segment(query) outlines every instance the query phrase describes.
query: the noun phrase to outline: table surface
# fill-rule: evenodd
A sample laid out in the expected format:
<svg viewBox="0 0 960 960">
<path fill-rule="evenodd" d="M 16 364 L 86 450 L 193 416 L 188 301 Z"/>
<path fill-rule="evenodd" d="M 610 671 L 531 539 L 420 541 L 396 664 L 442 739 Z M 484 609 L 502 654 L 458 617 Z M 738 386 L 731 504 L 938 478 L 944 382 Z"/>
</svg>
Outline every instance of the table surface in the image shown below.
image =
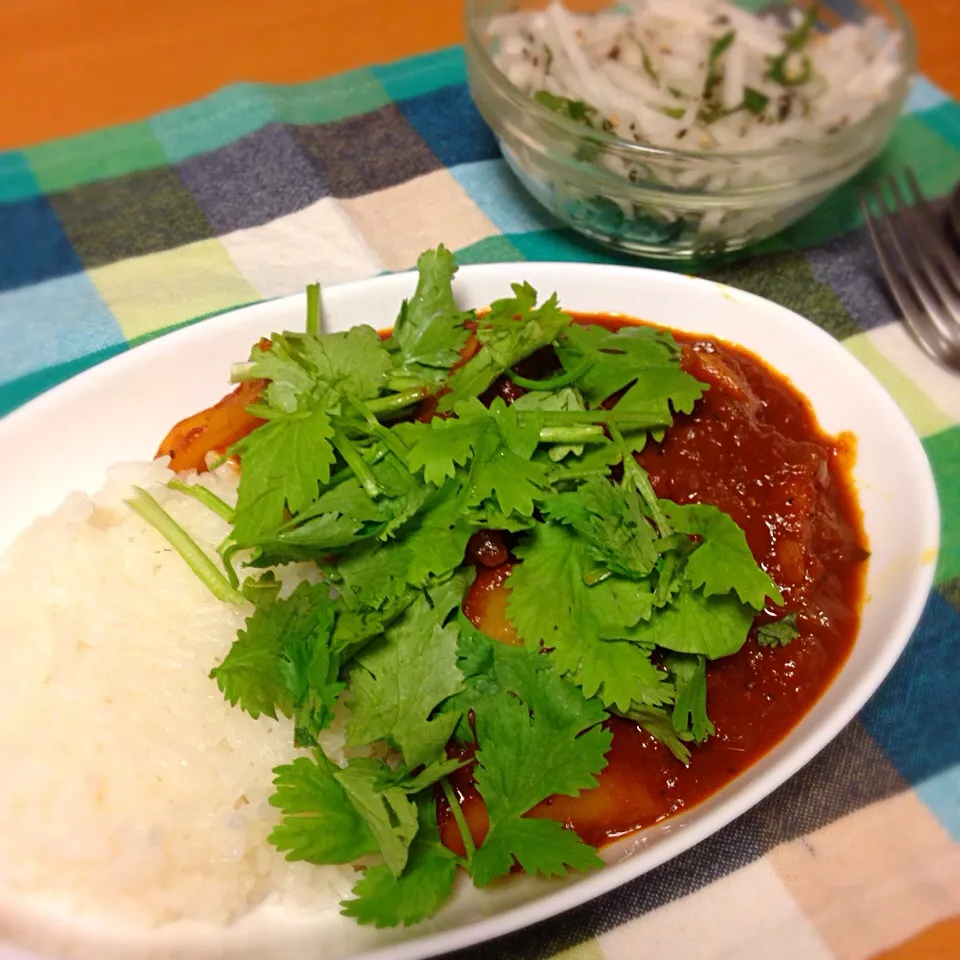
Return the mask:
<svg viewBox="0 0 960 960">
<path fill-rule="evenodd" d="M 0 150 L 134 120 L 196 99 L 230 83 L 240 81 L 297 83 L 462 42 L 462 2 L 452 0 L 325 0 L 321 3 L 298 0 L 203 0 L 157 0 L 147 5 L 124 0 L 33 0 L 29 2 L 0 3 Z M 913 20 L 919 39 L 921 72 L 943 89 L 960 99 L 960 57 L 957 50 L 956 18 L 960 13 L 960 0 L 902 0 Z M 960 956 L 960 917 L 931 928 L 875 960 L 946 960 Z"/>
<path fill-rule="evenodd" d="M 125 0 L 17 0 L 0 4 L 0 150 L 136 119 L 189 102 L 229 83 L 242 80 L 287 83 L 305 81 L 377 62 L 390 61 L 462 41 L 462 0 L 325 0 L 309 3 L 298 0 L 203 0 L 160 0 L 138 5 Z M 919 38 L 921 71 L 939 86 L 960 98 L 960 58 L 956 54 L 956 18 L 960 13 L 960 0 L 900 0 L 912 16 Z"/>
</svg>

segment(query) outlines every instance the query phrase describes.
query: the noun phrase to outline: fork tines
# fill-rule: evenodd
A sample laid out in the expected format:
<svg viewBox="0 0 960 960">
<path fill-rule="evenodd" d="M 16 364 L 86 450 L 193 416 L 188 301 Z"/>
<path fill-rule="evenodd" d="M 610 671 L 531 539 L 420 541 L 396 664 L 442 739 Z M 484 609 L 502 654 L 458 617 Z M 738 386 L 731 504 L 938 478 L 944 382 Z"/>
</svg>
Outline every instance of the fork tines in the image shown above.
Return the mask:
<svg viewBox="0 0 960 960">
<path fill-rule="evenodd" d="M 859 200 L 884 274 L 892 292 L 903 313 L 904 320 L 919 343 L 933 358 L 950 367 L 960 370 L 960 258 L 946 241 L 934 214 L 922 193 L 913 170 L 909 167 L 903 172 L 912 197 L 912 204 L 905 199 L 896 177 L 891 175 L 865 189 Z M 871 210 L 871 199 L 878 212 L 876 217 Z M 888 206 L 887 192 L 893 200 Z"/>
</svg>

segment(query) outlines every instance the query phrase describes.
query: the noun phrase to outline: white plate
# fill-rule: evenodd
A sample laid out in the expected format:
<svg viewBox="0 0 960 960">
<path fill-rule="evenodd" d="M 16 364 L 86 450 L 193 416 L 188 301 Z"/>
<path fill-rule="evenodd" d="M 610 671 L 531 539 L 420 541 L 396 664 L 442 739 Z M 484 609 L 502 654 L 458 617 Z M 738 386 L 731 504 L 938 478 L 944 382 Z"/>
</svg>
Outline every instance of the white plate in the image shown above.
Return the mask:
<svg viewBox="0 0 960 960">
<path fill-rule="evenodd" d="M 266 913 L 225 933 L 199 932 L 182 939 L 159 937 L 159 951 L 180 956 L 227 948 L 248 956 L 344 957 L 359 949 L 369 960 L 412 960 L 476 943 L 557 914 L 643 874 L 713 834 L 762 799 L 803 766 L 851 720 L 895 663 L 916 625 L 930 588 L 938 549 L 939 519 L 934 482 L 922 446 L 896 404 L 856 359 L 827 334 L 794 313 L 755 296 L 706 281 L 636 268 L 570 264 L 511 264 L 465 267 L 455 281 L 460 304 L 480 307 L 509 292 L 509 283 L 528 279 L 542 294 L 557 291 L 564 307 L 576 311 L 623 313 L 682 329 L 716 335 L 751 349 L 788 377 L 811 401 L 823 428 L 832 434 L 851 430 L 858 438 L 855 476 L 872 554 L 860 633 L 849 660 L 822 699 L 779 746 L 738 779 L 701 805 L 607 849 L 605 869 L 555 882 L 521 879 L 482 895 L 463 883 L 453 904 L 432 922 L 407 931 L 362 931 L 359 946 L 303 921 L 286 921 Z M 185 329 L 115 358 L 42 396 L 0 422 L 0 549 L 36 515 L 50 511 L 72 490 L 96 491 L 109 463 L 150 458 L 171 424 L 220 398 L 226 390 L 230 362 L 246 359 L 253 341 L 281 329 L 303 329 L 305 298 L 298 296 L 250 307 Z M 408 273 L 340 286 L 324 291 L 326 328 L 338 331 L 362 322 L 380 328 L 392 325 L 401 298 L 412 294 L 416 277 Z M 105 957 L 126 942 L 121 938 L 89 954 Z M 1 921 L 14 905 L 0 902 Z"/>
</svg>

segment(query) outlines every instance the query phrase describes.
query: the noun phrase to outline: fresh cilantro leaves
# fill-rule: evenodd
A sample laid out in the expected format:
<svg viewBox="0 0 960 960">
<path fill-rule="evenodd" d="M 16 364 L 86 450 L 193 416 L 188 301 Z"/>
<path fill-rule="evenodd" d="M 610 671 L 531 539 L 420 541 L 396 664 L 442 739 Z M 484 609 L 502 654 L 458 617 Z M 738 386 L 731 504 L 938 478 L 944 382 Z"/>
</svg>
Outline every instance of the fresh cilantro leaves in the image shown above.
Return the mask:
<svg viewBox="0 0 960 960">
<path fill-rule="evenodd" d="M 288 333 L 273 335 L 268 349 L 254 348 L 248 364 L 244 365 L 241 379 L 266 379 L 270 381 L 265 393 L 266 403 L 258 404 L 255 409 L 262 417 L 271 418 L 308 409 L 323 397 L 342 392 L 363 400 L 378 396 L 392 367 L 390 358 L 376 332 L 368 326 L 358 326 L 342 333 L 316 334 Z"/>
<path fill-rule="evenodd" d="M 650 658 L 654 648 L 622 640 L 608 640 L 591 648 L 590 654 L 583 657 L 573 677 L 585 696 L 599 698 L 612 709 L 627 711 L 634 705 L 659 706 L 670 703 L 676 695 L 668 674 L 654 664 Z"/>
<path fill-rule="evenodd" d="M 490 830 L 473 858 L 472 878 L 481 887 L 508 873 L 515 858 L 526 872 L 553 876 L 565 873 L 568 866 L 582 871 L 601 864 L 595 851 L 555 821 L 525 818 L 523 814 L 552 794 L 576 795 L 582 790 L 596 785 L 596 774 L 605 764 L 604 755 L 610 744 L 610 734 L 596 727 L 583 734 L 545 722 L 517 698 L 504 698 L 496 710 L 479 710 L 476 721 L 478 743 L 476 782 L 490 817 Z"/>
<path fill-rule="evenodd" d="M 574 491 L 558 494 L 545 502 L 544 511 L 548 518 L 572 527 L 587 542 L 590 554 L 599 567 L 634 579 L 641 579 L 649 575 L 658 560 L 659 554 L 655 545 L 656 533 L 644 514 L 641 500 L 636 490 L 628 486 L 615 485 L 600 477 L 591 477 Z"/>
<path fill-rule="evenodd" d="M 605 717 L 602 705 L 595 699 L 585 698 L 579 690 L 561 677 L 552 658 L 542 656 L 537 652 L 498 643 L 476 629 L 461 612 L 456 619 L 460 630 L 458 664 L 464 676 L 468 692 L 455 699 L 454 706 L 465 712 L 469 709 L 483 709 L 485 696 L 495 702 L 505 695 L 516 696 L 544 719 L 549 716 L 557 726 L 578 732 L 600 723 Z"/>
<path fill-rule="evenodd" d="M 328 770 L 343 794 L 323 785 L 334 797 L 326 802 L 342 816 L 344 795 L 350 801 L 384 856 L 384 864 L 368 868 L 354 888 L 354 897 L 342 903 L 343 912 L 363 923 L 385 926 L 418 922 L 439 908 L 451 892 L 458 863 L 464 865 L 474 882 L 483 887 L 509 872 L 515 861 L 527 872 L 555 876 L 572 869 L 588 870 L 601 864 L 597 852 L 557 822 L 524 816 L 551 794 L 576 794 L 595 785 L 611 742 L 611 734 L 601 726 L 606 715 L 597 701 L 585 698 L 576 687 L 558 675 L 549 659 L 524 650 L 502 646 L 476 630 L 462 614 L 447 628 L 456 642 L 457 687 L 437 715 L 451 727 L 469 713 L 473 723 L 465 727 L 477 741 L 475 781 L 490 814 L 490 829 L 478 849 L 471 842 L 465 863 L 440 844 L 431 795 L 420 793 L 418 825 L 411 835 L 411 801 L 407 799 L 419 780 L 393 781 L 383 775 L 382 761 L 352 761 L 345 770 Z M 448 605 L 440 599 L 433 611 L 411 611 L 409 629 L 422 619 L 441 622 Z M 298 839 L 312 854 L 311 835 L 306 829 Z M 379 794 L 370 791 L 377 783 L 377 764 L 381 769 Z M 362 827 L 354 827 L 359 835 L 370 841 Z M 288 846 L 295 841 L 284 833 L 281 838 Z M 388 823 L 382 813 L 393 813 Z"/>
<path fill-rule="evenodd" d="M 461 617 L 461 664 L 466 675 L 467 691 L 458 698 L 458 705 L 473 712 L 477 744 L 475 780 L 490 817 L 490 830 L 472 858 L 470 872 L 474 882 L 483 887 L 510 871 L 515 859 L 526 872 L 554 876 L 570 868 L 585 870 L 600 864 L 595 851 L 555 821 L 526 818 L 523 814 L 553 794 L 575 795 L 596 785 L 596 776 L 605 765 L 611 734 L 599 725 L 606 715 L 597 701 L 588 699 L 557 673 L 550 659 L 529 651 L 504 646 L 484 636 Z"/>
<path fill-rule="evenodd" d="M 669 332 L 648 326 L 627 326 L 614 332 L 597 325 L 584 326 L 575 324 L 567 328 L 557 340 L 557 353 L 565 370 L 587 368 L 576 384 L 585 399 L 594 407 L 634 382 L 638 385 L 638 394 L 624 409 L 640 407 L 641 401 L 652 411 L 667 412 L 669 402 L 679 411 L 690 411 L 693 403 L 704 391 L 706 386 L 679 368 L 679 349 Z"/>
<path fill-rule="evenodd" d="M 587 694 L 601 696 L 607 705 L 626 712 L 634 703 L 653 706 L 672 701 L 672 690 L 661 682 L 646 656 L 655 647 L 714 659 L 734 653 L 745 643 L 756 611 L 762 608 L 768 593 L 779 602 L 780 593 L 752 558 L 741 530 L 726 515 L 712 507 L 682 507 L 662 501 L 657 504 L 671 532 L 658 537 L 648 505 L 633 486 L 590 477 L 574 492 L 559 494 L 543 503 L 546 522 L 535 527 L 515 552 L 524 561 L 511 574 L 508 608 L 518 634 L 532 648 L 548 648 L 561 670 L 579 682 Z M 699 544 L 689 539 L 687 533 L 699 535 Z"/>
<path fill-rule="evenodd" d="M 790 613 L 777 620 L 760 625 L 757 629 L 757 640 L 760 645 L 769 647 L 786 646 L 800 635 L 797 627 L 797 613 Z"/>
<path fill-rule="evenodd" d="M 429 421 L 401 425 L 402 436 L 409 446 L 407 463 L 413 473 L 422 473 L 425 481 L 438 486 L 447 479 L 455 476 L 457 467 L 464 467 L 475 455 L 484 440 L 486 423 L 481 420 L 436 419 Z"/>
<path fill-rule="evenodd" d="M 356 657 L 350 674 L 351 712 L 348 727 L 350 743 L 364 745 L 382 740 L 399 750 L 407 767 L 413 768 L 435 762 L 444 756 L 444 749 L 459 717 L 449 714 L 431 717 L 439 704 L 463 690 L 462 675 L 457 665 L 458 630 L 455 625 L 443 625 L 451 609 L 445 605 L 433 608 L 427 594 L 421 594 L 401 619 L 385 631 L 382 637 L 367 647 Z"/>
<path fill-rule="evenodd" d="M 262 714 L 275 718 L 278 710 L 285 716 L 294 718 L 298 746 L 316 743 L 316 735 L 330 724 L 336 699 L 344 687 L 338 680 L 340 662 L 331 645 L 335 611 L 327 584 L 301 583 L 290 597 L 256 608 L 222 663 L 210 673 L 231 705 L 239 705 L 255 719 Z"/>
<path fill-rule="evenodd" d="M 678 652 L 704 655 L 711 660 L 738 652 L 746 640 L 753 620 L 754 611 L 740 602 L 735 596 L 728 595 L 707 597 L 697 593 L 688 583 L 682 583 L 670 602 L 662 607 L 655 616 L 626 628 L 618 633 L 624 638 Z M 607 625 L 606 636 L 616 633 Z"/>
<path fill-rule="evenodd" d="M 339 769 L 318 749 L 313 759 L 301 757 L 275 770 L 275 791 L 269 802 L 283 812 L 283 820 L 270 834 L 269 841 L 290 860 L 303 860 L 316 864 L 331 864 L 348 863 L 358 858 L 378 851 L 377 841 L 370 827 L 352 803 L 347 792 L 335 776 Z"/>
<path fill-rule="evenodd" d="M 783 597 L 752 555 L 742 529 L 716 507 L 661 501 L 634 454 L 696 405 L 707 387 L 682 369 L 680 349 L 669 332 L 654 327 L 583 325 L 524 282 L 482 314 L 459 308 L 453 292 L 456 258 L 442 246 L 419 257 L 416 291 L 402 305 L 391 337 L 382 338 L 369 325 L 334 334 L 320 332 L 318 291 L 311 293 L 307 332 L 277 334 L 256 346 L 233 379 L 263 381 L 252 412 L 266 421 L 228 451 L 242 464 L 237 504 L 208 503 L 232 528 L 221 548 L 235 603 L 253 602 L 253 610 L 227 656 L 211 673 L 226 699 L 252 715 L 292 718 L 295 745 L 313 750 L 276 769 L 272 803 L 282 815 L 269 840 L 289 858 L 320 864 L 365 860 L 365 869 L 341 909 L 361 923 L 382 926 L 417 923 L 434 913 L 450 895 L 459 867 L 484 887 L 515 868 L 550 877 L 599 865 L 596 851 L 559 823 L 529 814 L 553 794 L 574 796 L 595 786 L 611 744 L 609 715 L 631 717 L 686 764 L 691 747 L 715 733 L 708 712 L 708 662 L 741 649 L 759 612 Z M 508 613 L 524 646 L 504 646 L 481 634 L 459 610 L 475 570 L 463 562 L 470 536 L 484 528 L 511 532 Z M 490 824 L 481 844 L 465 837 L 463 859 L 441 844 L 434 806 L 436 790 L 456 806 L 448 775 L 468 762 Z M 795 614 L 756 627 L 759 645 L 785 644 L 797 635 Z M 318 574 L 288 595 L 273 568 L 296 562 L 312 562 Z M 349 758 L 335 764 L 321 746 L 336 714 L 345 724 Z M 262 573 L 242 580 L 230 563 L 237 561 Z M 573 117 L 582 104 L 547 104 Z M 509 404 L 517 386 L 529 392 Z"/>
<path fill-rule="evenodd" d="M 689 733 L 698 744 L 716 732 L 707 714 L 707 692 L 705 659 L 702 655 L 690 656 L 678 654 L 670 654 L 665 659 L 664 664 L 673 676 L 676 692 L 676 698 L 672 715 L 673 724 L 678 733 Z"/>
<path fill-rule="evenodd" d="M 689 764 L 691 759 L 690 749 L 687 745 L 694 737 L 687 731 L 677 731 L 670 709 L 663 707 L 632 706 L 628 711 L 624 711 L 621 715 L 636 722 L 648 733 L 663 744 L 683 764 Z"/>
<path fill-rule="evenodd" d="M 457 362 L 469 336 L 469 329 L 464 325 L 475 316 L 472 311 L 462 311 L 458 308 L 453 295 L 451 283 L 457 267 L 453 254 L 442 245 L 435 250 L 423 252 L 418 260 L 419 280 L 412 300 L 403 303 L 393 331 L 393 338 L 399 348 L 399 356 L 406 371 L 416 373 L 429 380 L 438 381 L 446 378 L 451 367 Z"/>
<path fill-rule="evenodd" d="M 781 606 L 784 598 L 771 579 L 758 565 L 754 559 L 742 530 L 727 514 L 710 505 L 679 505 L 664 501 L 661 505 L 673 528 L 681 532 L 698 536 L 702 542 L 687 559 L 686 576 L 694 588 L 702 588 L 705 597 L 720 595 L 735 591 L 742 602 L 757 610 L 762 609 L 768 596 Z"/>
<path fill-rule="evenodd" d="M 593 121 L 597 112 L 595 108 L 582 101 L 575 101 L 565 97 L 555 95 L 546 90 L 539 90 L 535 95 L 534 99 L 545 107 L 570 119 L 588 126 L 593 126 Z"/>
<path fill-rule="evenodd" d="M 283 522 L 287 511 L 294 516 L 316 500 L 320 487 L 328 482 L 335 457 L 331 441 L 333 430 L 328 413 L 321 408 L 270 421 L 254 431 L 231 449 L 243 459 L 244 465 L 238 495 L 233 534 L 236 543 L 242 546 L 253 545 L 265 534 L 278 528 Z"/>
<path fill-rule="evenodd" d="M 514 401 L 513 409 L 517 411 L 561 411 L 584 412 L 586 407 L 580 392 L 575 387 L 563 386 L 549 391 L 535 390 L 521 396 Z M 571 454 L 579 458 L 584 452 L 583 444 L 569 444 L 557 443 L 549 448 L 548 454 L 551 460 L 558 462 Z M 598 442 L 598 438 L 593 438 L 591 442 Z"/>
<path fill-rule="evenodd" d="M 275 770 L 275 792 L 269 802 L 282 811 L 283 819 L 270 835 L 270 841 L 291 860 L 304 860 L 318 864 L 347 863 L 367 854 L 380 853 L 391 875 L 399 876 L 405 868 L 411 843 L 418 831 L 417 808 L 404 784 L 390 783 L 390 769 L 381 759 L 355 758 L 344 767 L 336 766 L 318 747 L 312 759 L 301 757 Z"/>
<path fill-rule="evenodd" d="M 418 829 L 416 808 L 404 787 L 384 782 L 384 777 L 389 770 L 383 760 L 372 758 L 352 759 L 345 768 L 336 770 L 333 775 L 357 811 L 367 824 L 376 841 L 387 867 L 394 876 L 400 876 L 407 862 L 409 847 Z"/>
<path fill-rule="evenodd" d="M 547 466 L 530 459 L 539 442 L 539 418 L 534 414 L 522 415 L 497 398 L 488 409 L 475 399 L 456 405 L 457 418 L 405 425 L 401 434 L 410 445 L 407 462 L 413 472 L 423 471 L 425 481 L 437 483 L 460 474 L 463 480 L 463 497 L 466 506 L 482 506 L 487 499 L 495 501 L 495 507 L 506 516 L 515 513 L 523 517 L 531 516 L 535 504 L 550 487 Z"/>
<path fill-rule="evenodd" d="M 541 523 L 515 552 L 524 561 L 513 570 L 509 582 L 511 593 L 506 607 L 520 636 L 531 650 L 548 649 L 559 670 L 582 683 L 589 695 L 599 694 L 607 705 L 651 702 L 660 703 L 672 697 L 662 689 L 655 670 L 640 662 L 645 655 L 607 644 L 605 634 L 621 632 L 621 624 L 634 624 L 651 614 L 654 598 L 650 591 L 631 581 L 611 576 L 591 585 L 586 581 L 594 566 L 585 544 L 566 526 Z"/>
<path fill-rule="evenodd" d="M 440 411 L 453 410 L 459 402 L 479 396 L 491 385 L 498 376 L 538 350 L 553 343 L 561 331 L 570 325 L 572 318 L 560 309 L 556 295 L 551 296 L 540 306 L 536 306 L 537 292 L 527 283 L 513 285 L 514 297 L 496 301 L 492 304 L 489 312 L 477 319 L 477 335 L 482 348 L 450 377 L 450 393 L 440 399 Z"/>
<path fill-rule="evenodd" d="M 387 927 L 416 924 L 433 915 L 451 895 L 460 859 L 441 843 L 437 826 L 434 802 L 427 793 L 418 799 L 419 819 L 418 831 L 410 847 L 405 870 L 397 877 L 385 863 L 365 870 L 353 889 L 354 897 L 342 902 L 342 914 L 355 918 L 361 924 Z"/>
</svg>

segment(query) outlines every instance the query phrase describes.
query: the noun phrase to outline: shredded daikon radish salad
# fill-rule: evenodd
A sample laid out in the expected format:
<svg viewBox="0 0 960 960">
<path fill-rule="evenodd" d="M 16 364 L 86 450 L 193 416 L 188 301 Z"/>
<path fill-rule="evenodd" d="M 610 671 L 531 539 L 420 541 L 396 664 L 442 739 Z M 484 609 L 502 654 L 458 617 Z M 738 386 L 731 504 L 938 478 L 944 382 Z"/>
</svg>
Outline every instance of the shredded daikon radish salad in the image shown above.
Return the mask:
<svg viewBox="0 0 960 960">
<path fill-rule="evenodd" d="M 545 106 L 583 124 L 635 142 L 662 148 L 699 151 L 761 150 L 830 135 L 865 118 L 886 97 L 902 73 L 901 36 L 879 17 L 869 16 L 860 24 L 846 23 L 828 32 L 818 29 L 816 4 L 804 10 L 786 7 L 777 14 L 753 14 L 725 0 L 634 0 L 595 14 L 574 14 L 556 1 L 543 10 L 499 15 L 488 23 L 495 63 L 512 83 Z"/>
</svg>

